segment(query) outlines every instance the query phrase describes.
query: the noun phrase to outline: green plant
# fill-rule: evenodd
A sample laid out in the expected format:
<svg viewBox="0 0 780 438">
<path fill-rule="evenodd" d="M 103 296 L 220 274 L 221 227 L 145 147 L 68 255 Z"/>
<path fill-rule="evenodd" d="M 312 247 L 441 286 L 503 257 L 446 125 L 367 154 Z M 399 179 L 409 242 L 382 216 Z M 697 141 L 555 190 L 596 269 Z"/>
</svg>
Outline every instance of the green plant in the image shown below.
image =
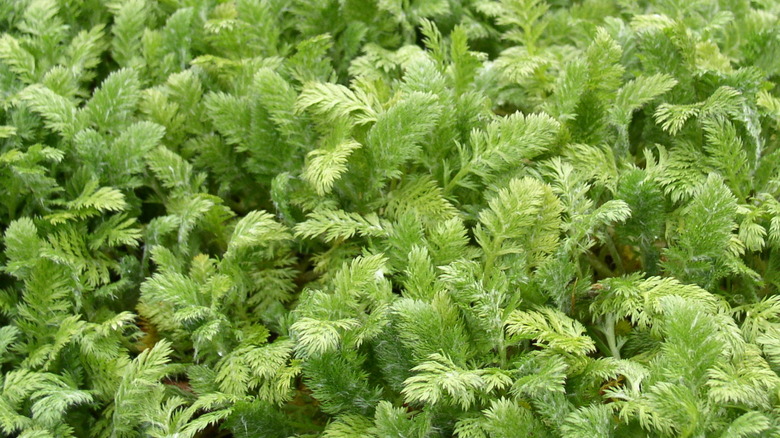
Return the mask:
<svg viewBox="0 0 780 438">
<path fill-rule="evenodd" d="M 0 5 L 0 225 L 0 432 L 17 437 L 259 437 L 705 437 L 780 436 L 780 93 L 776 87 L 780 73 L 780 5 L 770 0 L 625 1 L 453 0 L 129 0 L 13 0 Z"/>
</svg>

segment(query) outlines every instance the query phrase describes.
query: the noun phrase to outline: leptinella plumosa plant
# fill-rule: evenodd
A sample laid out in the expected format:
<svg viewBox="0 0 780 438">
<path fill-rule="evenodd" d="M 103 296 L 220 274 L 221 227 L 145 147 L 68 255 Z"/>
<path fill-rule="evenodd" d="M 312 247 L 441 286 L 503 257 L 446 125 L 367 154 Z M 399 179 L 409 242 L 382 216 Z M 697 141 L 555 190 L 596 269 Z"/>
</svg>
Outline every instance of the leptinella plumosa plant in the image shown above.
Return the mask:
<svg viewBox="0 0 780 438">
<path fill-rule="evenodd" d="M 771 0 L 620 1 L 616 0 L 13 0 L 0 3 L 0 216 L 3 248 L 0 257 L 0 432 L 12 437 L 497 437 L 780 437 L 780 90 L 780 4 Z"/>
</svg>

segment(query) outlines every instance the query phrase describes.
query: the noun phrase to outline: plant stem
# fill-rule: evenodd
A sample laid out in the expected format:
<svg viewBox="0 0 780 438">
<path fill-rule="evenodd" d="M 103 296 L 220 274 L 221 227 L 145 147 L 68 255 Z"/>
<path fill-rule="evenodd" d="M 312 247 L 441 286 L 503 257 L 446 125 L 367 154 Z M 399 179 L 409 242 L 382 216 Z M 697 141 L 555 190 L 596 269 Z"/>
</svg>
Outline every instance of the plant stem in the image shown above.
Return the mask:
<svg viewBox="0 0 780 438">
<path fill-rule="evenodd" d="M 461 179 L 469 172 L 470 172 L 471 162 L 470 162 L 465 165 L 459 169 L 459 170 L 446 184 L 444 188 L 444 193 L 446 194 L 450 193 Z"/>
<path fill-rule="evenodd" d="M 613 277 L 614 274 L 609 267 L 602 261 L 597 257 L 590 252 L 586 253 L 586 257 L 588 261 L 595 271 L 599 273 L 603 277 Z M 578 277 L 582 278 L 582 274 Z"/>
<path fill-rule="evenodd" d="M 611 255 L 616 266 L 619 274 L 625 274 L 625 269 L 623 264 L 622 259 L 611 236 L 607 234 L 606 242 L 610 255 Z"/>
<path fill-rule="evenodd" d="M 607 343 L 611 353 L 614 358 L 621 359 L 620 350 L 616 343 L 615 330 L 616 318 L 613 313 L 608 313 L 605 318 L 605 325 L 603 331 L 606 337 Z"/>
</svg>

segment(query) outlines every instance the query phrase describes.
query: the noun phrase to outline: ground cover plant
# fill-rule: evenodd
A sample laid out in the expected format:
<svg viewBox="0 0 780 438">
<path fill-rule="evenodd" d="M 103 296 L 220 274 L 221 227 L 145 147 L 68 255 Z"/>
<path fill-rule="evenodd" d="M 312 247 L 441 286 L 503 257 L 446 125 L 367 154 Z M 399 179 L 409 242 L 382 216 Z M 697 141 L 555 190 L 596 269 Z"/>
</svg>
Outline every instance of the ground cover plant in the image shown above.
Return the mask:
<svg viewBox="0 0 780 438">
<path fill-rule="evenodd" d="M 772 0 L 549 0 L 11 0 L 0 2 L 0 435 L 15 437 L 568 437 L 780 437 L 780 3 Z"/>
</svg>

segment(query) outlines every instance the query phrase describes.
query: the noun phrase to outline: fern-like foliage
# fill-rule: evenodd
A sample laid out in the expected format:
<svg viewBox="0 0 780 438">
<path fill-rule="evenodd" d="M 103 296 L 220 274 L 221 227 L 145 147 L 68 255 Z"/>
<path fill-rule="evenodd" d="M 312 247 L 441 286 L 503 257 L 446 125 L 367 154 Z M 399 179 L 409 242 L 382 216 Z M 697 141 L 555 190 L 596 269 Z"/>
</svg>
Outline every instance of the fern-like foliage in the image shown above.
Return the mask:
<svg viewBox="0 0 780 438">
<path fill-rule="evenodd" d="M 780 154 L 779 143 L 780 10 L 773 1 L 720 1 L 362 0 L 108 1 L 26 0 L 0 3 L 0 435 L 14 437 L 461 437 L 780 437 Z"/>
</svg>

